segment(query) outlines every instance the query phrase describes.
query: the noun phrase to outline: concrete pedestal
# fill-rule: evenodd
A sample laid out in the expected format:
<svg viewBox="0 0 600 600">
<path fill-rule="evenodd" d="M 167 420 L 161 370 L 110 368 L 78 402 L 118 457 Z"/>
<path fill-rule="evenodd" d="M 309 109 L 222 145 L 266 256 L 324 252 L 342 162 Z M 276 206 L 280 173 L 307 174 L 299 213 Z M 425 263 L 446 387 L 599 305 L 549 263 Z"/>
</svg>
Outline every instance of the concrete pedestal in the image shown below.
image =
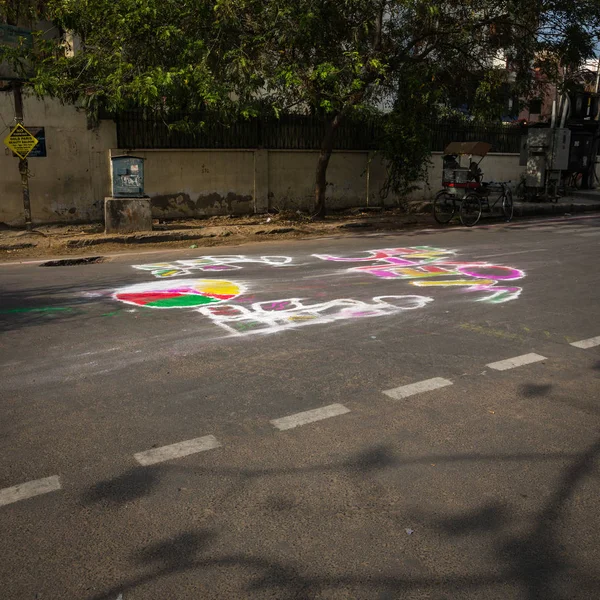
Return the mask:
<svg viewBox="0 0 600 600">
<path fill-rule="evenodd" d="M 105 233 L 128 233 L 148 231 L 152 230 L 151 198 L 128 198 L 106 197 L 104 203 L 105 229 Z"/>
</svg>

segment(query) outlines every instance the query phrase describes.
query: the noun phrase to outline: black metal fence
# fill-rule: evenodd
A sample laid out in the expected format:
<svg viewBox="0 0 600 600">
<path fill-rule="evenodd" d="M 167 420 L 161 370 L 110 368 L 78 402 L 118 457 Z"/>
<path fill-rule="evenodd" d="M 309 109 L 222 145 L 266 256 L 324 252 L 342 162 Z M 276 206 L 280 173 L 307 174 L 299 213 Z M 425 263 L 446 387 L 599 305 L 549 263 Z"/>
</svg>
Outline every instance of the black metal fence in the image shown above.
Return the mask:
<svg viewBox="0 0 600 600">
<path fill-rule="evenodd" d="M 520 153 L 521 137 L 525 131 L 520 125 L 513 125 L 470 123 L 463 123 L 439 121 L 431 124 L 430 131 L 430 150 L 435 151 L 443 151 L 450 142 L 457 141 L 480 141 L 489 143 L 493 146 L 491 152 L 506 153 Z"/>
<path fill-rule="evenodd" d="M 240 119 L 230 123 L 222 122 L 215 118 L 203 118 L 172 114 L 167 117 L 140 111 L 126 111 L 118 115 L 116 119 L 119 149 L 252 149 L 256 148 L 313 150 L 320 148 L 326 126 L 322 119 L 305 115 L 284 115 L 279 117 Z M 511 125 L 463 123 L 459 122 L 437 121 L 430 124 L 430 150 L 441 151 L 452 141 L 484 141 L 492 144 L 492 152 L 519 152 L 522 129 Z M 375 119 L 349 120 L 342 121 L 334 139 L 334 150 L 377 150 L 382 122 Z"/>
</svg>

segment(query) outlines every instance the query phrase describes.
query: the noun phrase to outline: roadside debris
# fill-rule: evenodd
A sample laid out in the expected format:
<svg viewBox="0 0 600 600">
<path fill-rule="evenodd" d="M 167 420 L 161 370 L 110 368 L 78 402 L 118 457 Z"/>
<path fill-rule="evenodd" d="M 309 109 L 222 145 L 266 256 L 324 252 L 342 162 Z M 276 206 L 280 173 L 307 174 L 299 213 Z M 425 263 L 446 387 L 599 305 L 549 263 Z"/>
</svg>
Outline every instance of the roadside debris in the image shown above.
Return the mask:
<svg viewBox="0 0 600 600">
<path fill-rule="evenodd" d="M 87 257 L 71 259 L 63 259 L 47 261 L 40 264 L 40 266 L 45 267 L 72 266 L 87 264 L 92 264 L 97 263 L 104 262 L 104 257 L 100 256 L 96 256 L 92 257 Z"/>
</svg>

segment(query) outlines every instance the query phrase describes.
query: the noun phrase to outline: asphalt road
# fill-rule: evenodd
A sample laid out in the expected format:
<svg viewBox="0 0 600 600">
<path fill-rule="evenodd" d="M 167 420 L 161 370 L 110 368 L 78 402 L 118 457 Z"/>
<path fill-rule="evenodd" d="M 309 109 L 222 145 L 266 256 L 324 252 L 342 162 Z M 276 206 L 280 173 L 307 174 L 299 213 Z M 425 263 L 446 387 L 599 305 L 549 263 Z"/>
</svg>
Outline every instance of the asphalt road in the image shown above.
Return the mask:
<svg viewBox="0 0 600 600">
<path fill-rule="evenodd" d="M 372 235 L 113 256 L 98 264 L 44 267 L 37 263 L 0 265 L 0 449 L 0 597 L 7 600 L 324 599 L 588 600 L 600 597 L 600 268 L 600 219 L 591 217 L 384 235 Z"/>
</svg>

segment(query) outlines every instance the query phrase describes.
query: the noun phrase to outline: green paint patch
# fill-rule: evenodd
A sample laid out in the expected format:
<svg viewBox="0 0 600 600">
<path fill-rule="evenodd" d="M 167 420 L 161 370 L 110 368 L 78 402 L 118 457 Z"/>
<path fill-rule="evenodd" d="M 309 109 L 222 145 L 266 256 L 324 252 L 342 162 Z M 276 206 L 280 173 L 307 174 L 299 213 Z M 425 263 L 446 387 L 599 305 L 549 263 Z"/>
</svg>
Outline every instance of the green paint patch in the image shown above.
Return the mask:
<svg viewBox="0 0 600 600">
<path fill-rule="evenodd" d="M 114 316 L 118 314 L 119 314 L 120 311 L 118 309 L 117 311 L 109 312 L 110 313 L 105 313 L 100 316 L 104 317 Z"/>
<path fill-rule="evenodd" d="M 196 294 L 185 294 L 187 295 L 176 296 L 149 302 L 144 306 L 153 307 L 161 307 L 165 308 L 170 307 L 181 307 L 196 306 L 219 302 L 219 300 L 214 298 L 209 297 Z"/>
<path fill-rule="evenodd" d="M 0 314 L 8 314 L 23 313 L 38 312 L 47 313 L 63 311 L 71 311 L 74 309 L 71 307 L 41 307 L 39 308 L 19 308 L 4 310 L 0 310 Z"/>
<path fill-rule="evenodd" d="M 248 331 L 256 329 L 265 328 L 265 324 L 261 322 L 257 321 L 245 321 L 241 322 L 235 322 L 231 323 L 231 327 L 237 331 L 242 333 Z"/>
</svg>

